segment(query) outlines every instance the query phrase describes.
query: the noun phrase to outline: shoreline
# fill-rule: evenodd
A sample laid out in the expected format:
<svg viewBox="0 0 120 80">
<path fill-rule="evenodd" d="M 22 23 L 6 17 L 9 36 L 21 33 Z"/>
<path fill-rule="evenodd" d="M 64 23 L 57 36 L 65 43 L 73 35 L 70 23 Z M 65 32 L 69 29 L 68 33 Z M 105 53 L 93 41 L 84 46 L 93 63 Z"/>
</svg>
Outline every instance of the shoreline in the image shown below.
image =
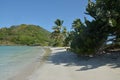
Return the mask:
<svg viewBox="0 0 120 80">
<path fill-rule="evenodd" d="M 113 60 L 108 57 L 98 58 L 92 58 L 88 60 L 79 59 L 76 55 L 68 51 L 66 51 L 66 49 L 62 47 L 51 47 L 50 49 L 52 50 L 50 55 L 46 54 L 45 54 L 46 56 L 41 60 L 43 61 L 42 66 L 39 64 L 40 62 L 39 60 L 37 64 L 39 66 L 33 66 L 35 67 L 34 71 L 29 71 L 31 72 L 28 76 L 28 74 L 24 72 L 27 72 L 27 70 L 29 74 L 29 72 L 27 68 L 22 74 L 18 75 L 12 79 L 10 80 L 120 80 L 120 56 L 117 60 Z M 23 76 L 24 76 L 24 78 L 20 78 Z"/>
<path fill-rule="evenodd" d="M 37 61 L 32 62 L 21 70 L 21 71 L 16 74 L 8 79 L 9 80 L 26 80 L 27 77 L 33 74 L 33 72 L 37 70 L 39 68 L 44 64 L 45 60 L 47 60 L 48 56 L 50 55 L 51 51 L 49 47 L 42 47 L 44 50 L 45 51 L 43 55 L 39 56 L 40 57 L 35 60 Z"/>
</svg>

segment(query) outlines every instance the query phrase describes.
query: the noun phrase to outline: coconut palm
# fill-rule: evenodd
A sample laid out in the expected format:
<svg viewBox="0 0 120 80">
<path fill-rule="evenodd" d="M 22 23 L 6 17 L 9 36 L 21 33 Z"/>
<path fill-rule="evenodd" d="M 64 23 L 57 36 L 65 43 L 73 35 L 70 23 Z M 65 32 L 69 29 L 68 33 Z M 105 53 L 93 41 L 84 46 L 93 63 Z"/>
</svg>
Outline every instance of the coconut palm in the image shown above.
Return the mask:
<svg viewBox="0 0 120 80">
<path fill-rule="evenodd" d="M 63 21 L 63 20 L 58 19 L 53 23 L 55 23 L 55 27 L 54 25 L 52 29 L 55 30 L 51 33 L 51 37 L 54 41 L 54 46 L 61 46 L 62 45 L 63 37 L 62 31 L 63 25 L 62 27 Z"/>
</svg>

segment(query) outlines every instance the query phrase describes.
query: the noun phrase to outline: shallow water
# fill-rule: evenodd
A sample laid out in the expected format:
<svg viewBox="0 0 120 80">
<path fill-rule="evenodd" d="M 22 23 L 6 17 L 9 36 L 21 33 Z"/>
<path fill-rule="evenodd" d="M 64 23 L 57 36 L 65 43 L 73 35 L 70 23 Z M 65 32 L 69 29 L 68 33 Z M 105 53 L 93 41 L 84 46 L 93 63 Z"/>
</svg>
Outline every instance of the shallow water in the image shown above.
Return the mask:
<svg viewBox="0 0 120 80">
<path fill-rule="evenodd" d="M 41 47 L 37 47 L 23 46 L 0 46 L 0 80 L 6 80 L 11 77 L 18 72 L 23 68 L 29 64 L 33 62 L 44 53 L 44 51 Z"/>
</svg>

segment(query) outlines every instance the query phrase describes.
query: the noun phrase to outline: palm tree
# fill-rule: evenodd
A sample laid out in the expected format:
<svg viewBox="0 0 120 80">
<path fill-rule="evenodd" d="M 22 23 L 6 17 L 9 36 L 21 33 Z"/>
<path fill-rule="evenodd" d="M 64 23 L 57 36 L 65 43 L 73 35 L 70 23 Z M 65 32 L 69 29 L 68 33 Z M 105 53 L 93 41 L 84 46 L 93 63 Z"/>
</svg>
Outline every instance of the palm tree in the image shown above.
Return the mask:
<svg viewBox="0 0 120 80">
<path fill-rule="evenodd" d="M 64 21 L 59 19 L 58 19 L 53 23 L 55 23 L 55 27 L 54 25 L 52 29 L 55 30 L 51 33 L 51 37 L 54 41 L 55 46 L 58 46 L 62 44 L 63 38 L 62 30 L 63 26 L 62 25 Z"/>
<path fill-rule="evenodd" d="M 64 21 L 59 19 L 58 19 L 53 23 L 55 23 L 55 27 L 54 25 L 52 29 L 55 31 L 59 32 L 60 33 L 61 32 L 61 28 L 64 27 L 62 25 Z"/>
<path fill-rule="evenodd" d="M 74 20 L 72 24 L 72 27 L 77 35 L 78 34 L 81 32 L 83 26 L 84 26 L 80 19 L 75 19 L 77 20 Z"/>
</svg>

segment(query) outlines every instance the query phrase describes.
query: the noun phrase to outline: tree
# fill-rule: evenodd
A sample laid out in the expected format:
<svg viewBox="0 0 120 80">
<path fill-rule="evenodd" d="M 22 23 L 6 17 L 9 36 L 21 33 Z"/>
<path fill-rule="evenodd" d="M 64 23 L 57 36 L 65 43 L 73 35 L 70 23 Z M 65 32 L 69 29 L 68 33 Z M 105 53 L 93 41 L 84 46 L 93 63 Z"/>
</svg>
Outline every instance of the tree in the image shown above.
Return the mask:
<svg viewBox="0 0 120 80">
<path fill-rule="evenodd" d="M 76 35 L 78 35 L 83 31 L 84 25 L 81 21 L 80 19 L 75 19 L 72 24 L 72 28 L 73 28 Z"/>
<path fill-rule="evenodd" d="M 96 0 L 96 3 L 94 3 L 89 0 L 89 2 L 88 6 L 86 10 L 89 15 L 95 18 L 95 20 L 103 21 L 101 22 L 105 24 L 102 26 L 101 27 L 101 31 L 106 33 L 111 36 L 116 36 L 116 39 L 114 40 L 112 39 L 111 41 L 115 43 L 119 43 L 120 41 L 120 22 L 119 24 L 120 20 L 120 9 L 119 11 L 120 6 L 119 3 L 120 5 L 120 0 L 111 0 L 113 1 L 109 0 Z"/>
<path fill-rule="evenodd" d="M 1 42 L 0 44 L 5 45 L 18 45 L 16 44 L 25 45 L 42 45 L 40 46 L 45 45 L 49 45 L 50 42 L 51 44 L 51 39 L 49 38 L 50 32 L 49 32 L 41 27 L 36 25 L 32 25 L 22 24 L 23 25 L 12 26 L 8 28 L 1 28 L 0 31 L 0 42 Z"/>
<path fill-rule="evenodd" d="M 55 30 L 51 33 L 51 37 L 53 40 L 54 41 L 53 46 L 63 46 L 63 42 L 65 38 L 67 33 L 67 29 L 64 27 L 62 25 L 64 21 L 59 19 L 58 19 L 53 23 L 55 23 L 55 27 L 54 25 L 52 29 Z"/>
<path fill-rule="evenodd" d="M 120 39 L 120 22 L 119 24 L 120 18 L 120 9 L 119 11 L 120 6 L 119 3 L 120 5 L 120 0 L 96 0 L 96 2 L 92 2 L 91 0 L 88 0 L 88 5 L 86 9 L 86 14 L 87 14 L 94 18 L 92 21 L 90 21 L 85 18 L 85 23 L 80 23 L 79 22 L 79 20 L 76 20 L 72 22 L 75 24 L 71 25 L 74 27 L 74 33 L 75 33 L 72 41 L 71 46 L 72 51 L 76 52 L 79 55 L 87 55 L 96 54 L 98 52 L 103 50 L 104 46 L 105 44 L 106 46 L 106 42 L 109 35 L 114 36 L 116 36 L 116 41 L 119 41 Z M 81 26 L 80 24 L 81 24 L 82 24 Z M 84 26 L 83 24 L 85 24 Z"/>
</svg>

